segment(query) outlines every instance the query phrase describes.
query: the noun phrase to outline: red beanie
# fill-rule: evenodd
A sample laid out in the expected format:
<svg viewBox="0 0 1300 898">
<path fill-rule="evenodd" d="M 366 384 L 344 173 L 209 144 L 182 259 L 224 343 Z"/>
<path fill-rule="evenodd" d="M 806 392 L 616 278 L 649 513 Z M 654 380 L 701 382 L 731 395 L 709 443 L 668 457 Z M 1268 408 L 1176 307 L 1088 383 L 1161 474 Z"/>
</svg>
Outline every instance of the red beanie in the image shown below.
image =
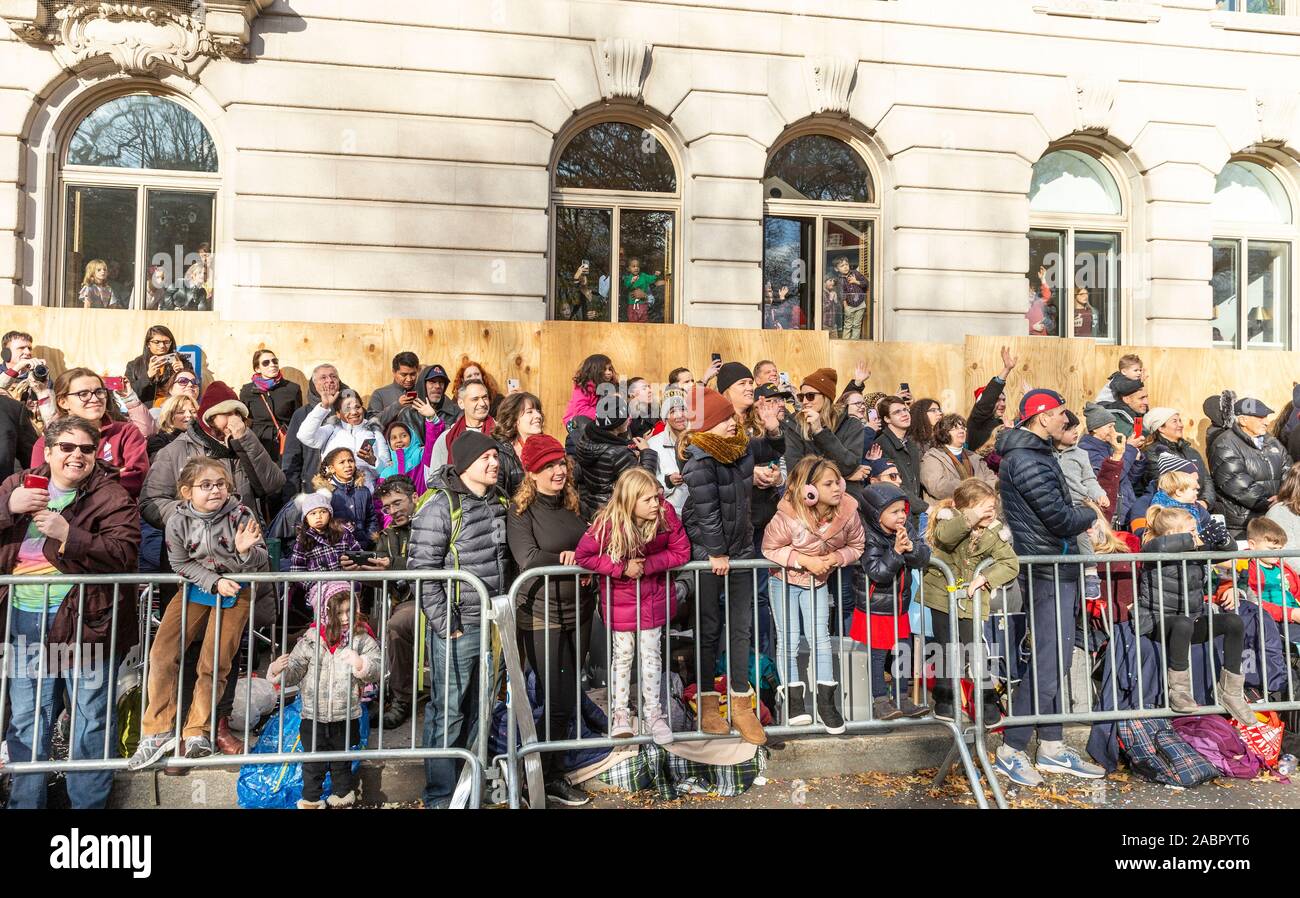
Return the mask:
<svg viewBox="0 0 1300 898">
<path fill-rule="evenodd" d="M 219 414 L 238 413 L 246 420 L 250 418 L 249 410 L 229 386 L 222 381 L 217 380 L 212 382 L 204 391 L 200 403 L 198 416 L 202 425 L 207 427 L 212 416 Z"/>
<path fill-rule="evenodd" d="M 692 420 L 700 423 L 693 428 L 698 431 L 708 431 L 723 421 L 735 416 L 735 409 L 731 402 L 718 392 L 710 388 L 706 388 L 701 391 L 697 389 L 692 393 L 690 413 Z"/>
<path fill-rule="evenodd" d="M 552 436 L 545 434 L 537 434 L 530 437 L 525 441 L 520 460 L 525 470 L 530 473 L 540 473 L 546 466 L 555 462 L 564 460 L 565 452 L 562 444 Z"/>
</svg>

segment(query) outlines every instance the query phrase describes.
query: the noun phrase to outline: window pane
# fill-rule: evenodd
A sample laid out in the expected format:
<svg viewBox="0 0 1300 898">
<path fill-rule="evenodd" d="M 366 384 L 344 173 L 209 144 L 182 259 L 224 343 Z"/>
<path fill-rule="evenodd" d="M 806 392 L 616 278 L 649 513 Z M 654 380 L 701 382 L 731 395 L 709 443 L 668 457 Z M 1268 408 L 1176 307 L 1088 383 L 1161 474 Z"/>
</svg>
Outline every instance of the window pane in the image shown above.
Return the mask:
<svg viewBox="0 0 1300 898">
<path fill-rule="evenodd" d="M 811 306 L 808 281 L 814 275 L 815 247 L 815 220 L 809 219 L 776 217 L 771 216 L 764 218 L 763 296 L 763 327 L 773 329 L 811 329 Z"/>
<path fill-rule="evenodd" d="M 1212 245 L 1213 263 L 1212 286 L 1214 314 L 1213 327 L 1213 342 L 1236 346 L 1238 331 L 1238 287 L 1240 279 L 1239 257 L 1240 243 L 1234 240 L 1213 240 Z"/>
<path fill-rule="evenodd" d="M 1280 15 L 1284 14 L 1283 0 L 1217 0 L 1218 9 L 1232 11 L 1241 11 L 1261 14 Z"/>
<path fill-rule="evenodd" d="M 869 220 L 825 220 L 824 225 L 824 245 L 821 322 L 822 329 L 829 331 L 832 338 L 849 339 L 870 339 L 872 335 L 872 279 L 873 275 L 872 244 L 873 222 Z"/>
<path fill-rule="evenodd" d="M 1028 309 L 1025 316 L 1028 324 L 1028 334 L 1032 336 L 1060 336 L 1058 305 L 1059 289 L 1064 280 L 1065 232 L 1050 230 L 1032 230 L 1029 234 L 1030 263 L 1027 275 L 1029 284 Z"/>
<path fill-rule="evenodd" d="M 844 141 L 825 135 L 810 135 L 795 139 L 777 151 L 768 166 L 764 183 L 765 197 L 772 199 L 806 199 L 822 201 L 873 202 L 873 186 L 868 168 L 860 156 Z"/>
<path fill-rule="evenodd" d="M 608 122 L 593 126 L 580 133 L 568 144 L 557 163 L 555 181 L 557 187 L 671 193 L 677 190 L 675 171 L 669 154 L 652 132 L 633 125 L 619 122 Z"/>
<path fill-rule="evenodd" d="M 1119 289 L 1119 235 L 1111 233 L 1094 233 L 1076 232 L 1074 252 L 1074 288 L 1071 299 L 1071 320 L 1067 324 L 1067 332 L 1077 337 L 1089 337 L 1113 341 L 1118 339 L 1117 317 Z"/>
<path fill-rule="evenodd" d="M 1099 160 L 1087 154 L 1072 150 L 1061 150 L 1046 154 L 1034 166 L 1029 198 L 1031 211 L 1118 215 L 1122 212 L 1119 191 L 1111 174 Z"/>
<path fill-rule="evenodd" d="M 206 311 L 213 308 L 213 282 L 214 260 L 211 253 L 214 195 L 210 193 L 149 190 L 147 200 L 147 233 L 146 256 L 148 260 L 145 309 Z"/>
<path fill-rule="evenodd" d="M 1249 162 L 1229 162 L 1216 178 L 1216 190 L 1211 213 L 1216 221 L 1231 221 L 1288 224 L 1291 220 L 1291 206 L 1285 190 L 1275 175 L 1260 165 Z"/>
<path fill-rule="evenodd" d="M 109 101 L 86 116 L 73 135 L 68 153 L 68 164 L 216 173 L 218 160 L 215 146 L 207 130 L 193 114 L 178 104 L 160 97 L 144 95 L 132 95 Z"/>
<path fill-rule="evenodd" d="M 1272 348 L 1286 348 L 1288 327 L 1289 286 L 1288 279 L 1290 245 L 1286 243 L 1255 241 L 1248 241 L 1246 297 L 1247 301 L 1247 327 L 1248 343 L 1251 347 Z"/>
<path fill-rule="evenodd" d="M 612 211 L 607 209 L 556 207 L 556 280 L 554 317 L 561 320 L 610 320 L 609 300 L 611 289 L 609 270 L 612 242 Z"/>
<path fill-rule="evenodd" d="M 135 277 L 135 247 L 138 192 L 132 188 L 83 187 L 70 185 L 67 190 L 66 233 L 63 306 L 92 308 L 129 308 Z"/>
<path fill-rule="evenodd" d="M 672 242 L 674 214 L 667 211 L 624 210 L 620 214 L 620 241 L 619 320 L 638 323 L 672 321 Z"/>
</svg>

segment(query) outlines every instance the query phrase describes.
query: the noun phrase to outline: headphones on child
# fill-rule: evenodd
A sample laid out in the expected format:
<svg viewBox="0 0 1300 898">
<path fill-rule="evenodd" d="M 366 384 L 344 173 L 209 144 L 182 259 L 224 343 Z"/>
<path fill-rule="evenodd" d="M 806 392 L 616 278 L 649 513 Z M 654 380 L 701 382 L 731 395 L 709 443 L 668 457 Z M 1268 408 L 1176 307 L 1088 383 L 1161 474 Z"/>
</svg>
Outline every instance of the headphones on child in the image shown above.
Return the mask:
<svg viewBox="0 0 1300 898">
<path fill-rule="evenodd" d="M 804 487 L 803 494 L 803 498 L 804 504 L 808 507 L 815 507 L 821 498 L 818 490 L 813 484 L 809 483 Z M 846 483 L 842 476 L 839 480 L 839 487 L 842 493 L 846 490 Z"/>
</svg>

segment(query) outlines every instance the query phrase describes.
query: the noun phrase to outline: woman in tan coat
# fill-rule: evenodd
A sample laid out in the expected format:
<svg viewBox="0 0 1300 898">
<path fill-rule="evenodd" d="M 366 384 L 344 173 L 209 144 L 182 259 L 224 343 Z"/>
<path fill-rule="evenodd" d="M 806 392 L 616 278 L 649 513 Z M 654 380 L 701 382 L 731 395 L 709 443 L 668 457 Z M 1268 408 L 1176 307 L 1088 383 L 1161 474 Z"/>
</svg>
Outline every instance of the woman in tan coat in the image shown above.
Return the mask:
<svg viewBox="0 0 1300 898">
<path fill-rule="evenodd" d="M 967 423 L 964 417 L 958 414 L 946 414 L 934 427 L 934 442 L 921 457 L 920 478 L 924 496 L 931 502 L 950 498 L 962 480 L 974 478 L 996 487 L 997 476 L 978 454 L 965 447 L 967 436 Z"/>
</svg>

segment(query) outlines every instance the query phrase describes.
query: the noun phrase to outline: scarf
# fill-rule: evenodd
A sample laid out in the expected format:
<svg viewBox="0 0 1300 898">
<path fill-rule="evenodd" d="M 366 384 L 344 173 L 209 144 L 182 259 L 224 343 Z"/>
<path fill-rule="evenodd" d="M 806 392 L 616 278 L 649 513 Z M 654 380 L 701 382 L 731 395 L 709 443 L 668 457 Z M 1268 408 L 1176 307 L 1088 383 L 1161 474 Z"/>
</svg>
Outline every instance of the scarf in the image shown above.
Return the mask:
<svg viewBox="0 0 1300 898">
<path fill-rule="evenodd" d="M 1199 528 L 1208 520 L 1208 512 L 1198 504 L 1194 503 L 1190 504 L 1178 501 L 1162 490 L 1157 490 L 1149 504 L 1154 507 L 1167 507 L 1178 508 L 1186 511 L 1192 515 Z"/>
<path fill-rule="evenodd" d="M 944 447 L 957 468 L 959 473 L 963 475 L 965 480 L 974 476 L 974 467 L 966 450 L 962 450 L 954 453 L 949 447 Z"/>
<path fill-rule="evenodd" d="M 237 455 L 227 444 L 219 441 L 206 425 L 197 420 L 190 422 L 190 433 L 200 441 L 209 457 L 219 459 L 236 459 Z"/>
<path fill-rule="evenodd" d="M 390 452 L 392 460 L 389 465 L 379 471 L 380 478 L 384 479 L 396 475 L 406 475 L 423 465 L 423 443 L 412 435 L 410 444 L 403 450 L 392 450 L 390 444 Z"/>
<path fill-rule="evenodd" d="M 252 375 L 252 381 L 262 393 L 267 393 L 283 381 L 283 375 L 279 375 L 273 379 L 268 379 L 256 374 Z"/>
<path fill-rule="evenodd" d="M 447 435 L 445 444 L 449 455 L 456 439 L 468 429 L 465 416 L 462 414 L 454 423 Z M 495 423 L 493 418 L 489 415 L 485 420 L 482 426 L 481 431 L 485 436 L 489 436 L 495 428 Z"/>
<path fill-rule="evenodd" d="M 686 446 L 696 446 L 722 464 L 733 464 L 745 456 L 748 449 L 748 437 L 739 433 L 732 437 L 725 437 L 707 432 L 689 432 L 682 438 Z"/>
</svg>

